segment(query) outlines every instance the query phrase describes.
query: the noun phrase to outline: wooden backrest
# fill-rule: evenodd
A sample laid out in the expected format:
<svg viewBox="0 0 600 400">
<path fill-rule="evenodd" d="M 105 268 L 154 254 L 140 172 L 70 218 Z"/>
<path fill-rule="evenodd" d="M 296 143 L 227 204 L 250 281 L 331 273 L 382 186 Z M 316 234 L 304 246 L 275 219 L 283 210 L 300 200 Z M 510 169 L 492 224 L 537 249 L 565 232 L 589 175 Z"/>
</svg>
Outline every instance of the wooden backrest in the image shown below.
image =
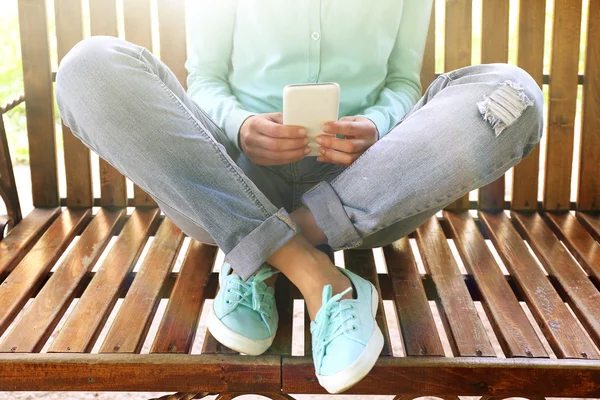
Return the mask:
<svg viewBox="0 0 600 400">
<path fill-rule="evenodd" d="M 518 23 L 512 28 L 518 31 L 517 64 L 529 72 L 540 85 L 548 85 L 547 128 L 542 144 L 544 151 L 542 155 L 539 146 L 512 171 L 512 182 L 503 177 L 478 191 L 478 201 L 470 203 L 467 195 L 448 208 L 512 209 L 523 210 L 538 208 L 538 188 L 543 187 L 541 199 L 543 209 L 566 210 L 575 208 L 583 211 L 600 210 L 600 2 L 592 0 L 502 0 L 437 0 L 438 9 L 445 6 L 445 19 L 437 22 L 434 8 L 422 72 L 423 87 L 427 87 L 436 75 L 436 50 L 436 28 L 444 27 L 444 72 L 472 64 L 473 21 L 481 26 L 481 63 L 508 62 L 510 33 L 509 7 L 518 7 Z M 63 125 L 67 194 L 65 199 L 59 198 L 52 87 L 53 77 L 50 60 L 48 21 L 45 0 L 19 0 L 20 24 L 34 207 L 52 207 L 61 204 L 71 206 L 116 205 L 156 206 L 143 191 L 136 188 L 132 199 L 127 199 L 126 179 L 104 161 L 100 160 L 101 197 L 94 200 L 92 188 L 92 165 L 89 151 Z M 183 66 L 186 56 L 185 0 L 89 0 L 90 28 L 92 35 L 122 35 L 125 39 L 152 49 L 160 46 L 160 57 L 184 84 L 186 72 Z M 73 45 L 84 37 L 82 0 L 54 0 L 58 58 L 62 58 Z M 553 8 L 551 52 L 549 75 L 544 75 L 544 44 L 547 36 L 546 12 L 549 5 Z M 154 5 L 158 19 L 158 43 L 153 43 L 151 18 Z M 581 120 L 576 119 L 579 85 L 583 88 Z M 585 68 L 581 76 L 579 72 L 580 47 L 585 53 Z M 473 18 L 473 4 L 482 4 L 481 17 Z M 505 185 L 513 183 L 509 203 L 505 198 Z M 584 46 L 580 46 L 581 26 L 588 31 L 584 37 Z M 572 190 L 572 174 L 576 171 L 576 189 Z M 119 16 L 123 18 L 124 32 L 119 32 Z M 582 26 L 582 14 L 589 16 Z M 540 158 L 544 167 L 540 175 Z M 576 203 L 571 203 L 572 193 Z"/>
</svg>

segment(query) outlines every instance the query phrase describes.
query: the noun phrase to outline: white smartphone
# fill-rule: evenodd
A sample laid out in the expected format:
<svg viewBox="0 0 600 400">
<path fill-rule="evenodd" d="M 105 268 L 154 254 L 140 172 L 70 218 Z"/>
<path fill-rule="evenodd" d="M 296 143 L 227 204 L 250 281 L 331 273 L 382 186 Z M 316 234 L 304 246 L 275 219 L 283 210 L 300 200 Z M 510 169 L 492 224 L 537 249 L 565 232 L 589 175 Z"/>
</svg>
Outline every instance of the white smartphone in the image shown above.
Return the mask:
<svg viewBox="0 0 600 400">
<path fill-rule="evenodd" d="M 325 83 L 305 84 L 293 84 L 285 86 L 283 93 L 283 124 L 301 126 L 307 130 L 307 134 L 311 141 L 308 146 L 312 151 L 305 156 L 319 156 L 318 145 L 314 140 L 317 135 L 324 134 L 321 127 L 325 122 L 338 121 L 340 92 L 340 86 L 334 82 L 329 82 Z"/>
</svg>

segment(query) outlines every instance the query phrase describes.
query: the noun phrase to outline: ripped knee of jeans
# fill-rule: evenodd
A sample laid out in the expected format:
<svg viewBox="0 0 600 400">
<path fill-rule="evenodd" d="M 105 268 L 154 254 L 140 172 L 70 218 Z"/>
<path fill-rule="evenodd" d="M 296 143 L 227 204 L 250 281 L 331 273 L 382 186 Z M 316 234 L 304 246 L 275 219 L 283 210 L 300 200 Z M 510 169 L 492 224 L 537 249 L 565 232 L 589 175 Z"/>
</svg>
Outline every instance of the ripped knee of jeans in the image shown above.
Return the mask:
<svg viewBox="0 0 600 400">
<path fill-rule="evenodd" d="M 508 80 L 499 84 L 498 88 L 488 96 L 484 96 L 484 100 L 477 103 L 478 108 L 484 120 L 488 122 L 492 127 L 497 138 L 504 129 L 512 125 L 520 117 L 527 107 L 532 106 L 534 103 L 526 94 L 521 86 L 514 82 Z"/>
</svg>

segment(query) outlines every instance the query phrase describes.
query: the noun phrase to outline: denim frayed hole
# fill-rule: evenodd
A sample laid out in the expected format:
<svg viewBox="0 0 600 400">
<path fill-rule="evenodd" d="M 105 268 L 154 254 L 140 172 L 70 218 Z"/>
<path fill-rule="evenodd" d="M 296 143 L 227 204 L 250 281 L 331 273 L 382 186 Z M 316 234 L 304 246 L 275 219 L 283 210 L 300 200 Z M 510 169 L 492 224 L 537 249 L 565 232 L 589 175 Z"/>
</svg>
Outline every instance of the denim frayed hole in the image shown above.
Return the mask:
<svg viewBox="0 0 600 400">
<path fill-rule="evenodd" d="M 526 108 L 535 104 L 525 93 L 521 86 L 509 80 L 499 84 L 499 87 L 489 96 L 484 96 L 484 100 L 477 103 L 478 108 L 484 120 L 488 122 L 494 130 L 496 137 L 506 128 L 513 124 L 522 114 Z"/>
</svg>

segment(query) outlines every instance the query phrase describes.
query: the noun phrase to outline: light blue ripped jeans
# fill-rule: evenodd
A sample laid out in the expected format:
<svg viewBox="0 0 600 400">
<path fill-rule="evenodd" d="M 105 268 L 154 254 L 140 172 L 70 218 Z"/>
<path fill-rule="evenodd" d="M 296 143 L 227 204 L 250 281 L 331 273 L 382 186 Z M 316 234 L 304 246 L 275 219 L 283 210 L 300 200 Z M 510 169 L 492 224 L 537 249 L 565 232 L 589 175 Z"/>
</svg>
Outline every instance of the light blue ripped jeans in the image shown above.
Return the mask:
<svg viewBox="0 0 600 400">
<path fill-rule="evenodd" d="M 62 61 L 56 78 L 56 95 L 60 113 L 65 123 L 82 142 L 148 193 L 168 217 L 188 235 L 202 242 L 218 245 L 226 254 L 225 259 L 245 280 L 257 271 L 270 256 L 302 230 L 287 214 L 302 205 L 310 209 L 333 250 L 380 247 L 405 236 L 442 208 L 470 191 L 492 182 L 525 157 L 539 141 L 543 131 L 542 92 L 534 80 L 522 69 L 504 64 L 490 64 L 463 68 L 442 75 L 433 82 L 423 97 L 397 125 L 348 167 L 318 162 L 315 157 L 307 157 L 295 163 L 273 166 L 256 166 L 229 141 L 227 137 L 187 94 L 169 69 L 147 50 L 119 39 L 107 37 L 92 37 L 77 44 Z"/>
</svg>

